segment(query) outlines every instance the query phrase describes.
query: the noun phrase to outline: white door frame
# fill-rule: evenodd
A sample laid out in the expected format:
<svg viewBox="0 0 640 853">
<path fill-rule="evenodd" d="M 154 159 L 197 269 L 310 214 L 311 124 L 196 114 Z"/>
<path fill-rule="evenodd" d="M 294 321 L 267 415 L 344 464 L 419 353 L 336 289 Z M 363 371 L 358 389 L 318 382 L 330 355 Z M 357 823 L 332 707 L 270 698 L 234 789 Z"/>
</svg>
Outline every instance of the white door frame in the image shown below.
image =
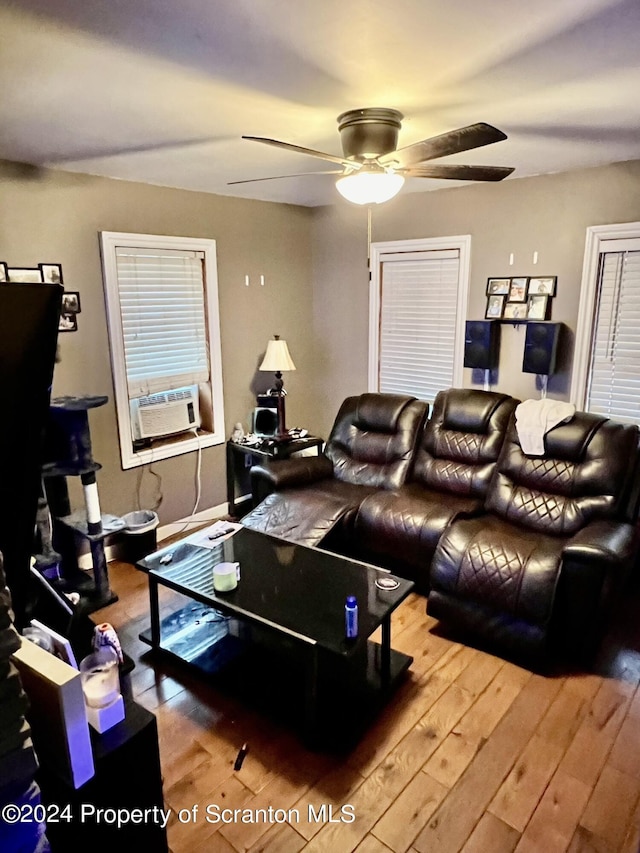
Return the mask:
<svg viewBox="0 0 640 853">
<path fill-rule="evenodd" d="M 592 337 L 595 323 L 595 308 L 597 292 L 600 257 L 602 253 L 628 250 L 636 247 L 631 244 L 625 245 L 624 241 L 628 241 L 640 239 L 640 221 L 627 223 L 592 226 L 587 228 L 577 323 L 576 328 L 570 400 L 578 410 L 583 410 L 586 403 L 586 386 L 591 356 Z"/>
</svg>

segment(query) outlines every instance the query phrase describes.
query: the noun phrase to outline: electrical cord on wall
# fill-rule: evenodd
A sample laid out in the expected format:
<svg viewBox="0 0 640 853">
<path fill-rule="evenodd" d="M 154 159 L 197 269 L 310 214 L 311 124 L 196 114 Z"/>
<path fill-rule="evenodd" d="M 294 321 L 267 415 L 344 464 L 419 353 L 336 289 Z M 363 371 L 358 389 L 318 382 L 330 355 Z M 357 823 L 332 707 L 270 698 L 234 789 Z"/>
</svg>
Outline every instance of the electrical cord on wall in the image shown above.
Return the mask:
<svg viewBox="0 0 640 853">
<path fill-rule="evenodd" d="M 195 476 L 196 498 L 191 513 L 181 521 L 185 522 L 174 535 L 184 532 L 190 525 L 207 523 L 207 519 L 195 519 L 202 493 L 202 447 L 199 434 L 196 427 L 192 431 L 196 438 L 198 443 L 198 450 Z M 136 494 L 137 508 L 141 509 L 141 501 L 142 479 L 145 467 L 157 479 L 157 499 L 151 511 L 157 511 L 163 501 L 162 483 L 162 479 L 160 474 L 153 470 L 152 466 L 157 460 L 153 460 L 153 448 L 151 448 L 152 457 L 150 463 L 146 466 L 141 466 L 138 470 L 136 489 Z M 211 521 L 216 520 L 212 517 Z"/>
<path fill-rule="evenodd" d="M 201 477 L 202 455 L 202 448 L 200 438 L 197 428 L 192 429 L 198 443 L 198 449 L 196 469 L 195 479 L 196 485 L 196 496 L 193 508 L 189 516 L 184 519 L 185 523 L 177 533 L 182 533 L 190 524 L 197 523 L 202 523 L 202 520 L 195 522 L 194 517 L 198 508 L 201 496 Z"/>
<path fill-rule="evenodd" d="M 193 509 L 189 517 L 191 519 L 196 513 L 200 502 L 201 494 L 201 484 L 202 448 L 199 435 L 197 429 L 192 430 L 197 440 L 198 447 L 196 471 L 196 497 Z"/>
<path fill-rule="evenodd" d="M 136 508 L 139 510 L 144 509 L 141 505 L 141 500 L 142 480 L 145 470 L 148 470 L 151 475 L 156 479 L 157 483 L 156 499 L 153 505 L 150 509 L 154 512 L 158 510 L 162 503 L 164 498 L 162 490 L 162 477 L 152 467 L 155 461 L 153 457 L 153 445 L 150 449 L 151 455 L 151 460 L 147 465 L 138 467 L 136 486 Z"/>
<path fill-rule="evenodd" d="M 153 475 L 156 479 L 157 483 L 157 497 L 153 507 L 152 508 L 155 512 L 160 507 L 163 501 L 164 497 L 162 489 L 162 476 L 152 469 L 153 461 L 149 464 L 149 473 Z"/>
</svg>

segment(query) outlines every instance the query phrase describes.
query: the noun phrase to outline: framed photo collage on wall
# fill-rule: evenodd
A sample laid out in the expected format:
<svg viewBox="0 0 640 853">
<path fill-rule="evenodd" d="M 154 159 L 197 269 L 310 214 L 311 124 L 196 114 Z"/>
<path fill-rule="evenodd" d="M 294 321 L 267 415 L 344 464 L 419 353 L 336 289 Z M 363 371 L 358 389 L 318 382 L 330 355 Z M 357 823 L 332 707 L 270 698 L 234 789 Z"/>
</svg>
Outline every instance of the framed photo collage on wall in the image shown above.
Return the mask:
<svg viewBox="0 0 640 853">
<path fill-rule="evenodd" d="M 485 314 L 485 319 L 522 321 L 531 320 L 550 320 L 551 304 L 551 299 L 555 296 L 558 276 L 547 276 L 545 277 L 528 277 L 488 278 L 486 290 L 487 300 Z"/>
</svg>

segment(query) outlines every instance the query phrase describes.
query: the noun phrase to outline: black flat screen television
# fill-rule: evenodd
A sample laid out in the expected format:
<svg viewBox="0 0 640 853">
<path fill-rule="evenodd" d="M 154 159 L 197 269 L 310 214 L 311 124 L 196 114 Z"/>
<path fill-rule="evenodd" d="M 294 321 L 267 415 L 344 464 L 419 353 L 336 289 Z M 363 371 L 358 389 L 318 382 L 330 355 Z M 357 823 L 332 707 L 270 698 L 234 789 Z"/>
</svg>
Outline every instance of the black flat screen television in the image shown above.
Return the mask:
<svg viewBox="0 0 640 853">
<path fill-rule="evenodd" d="M 41 475 L 44 429 L 47 420 L 55 360 L 59 317 L 63 287 L 54 284 L 0 283 L 0 550 L 3 554 L 7 584 L 11 592 L 16 625 L 20 631 L 24 627 L 31 586 L 30 564 Z"/>
</svg>

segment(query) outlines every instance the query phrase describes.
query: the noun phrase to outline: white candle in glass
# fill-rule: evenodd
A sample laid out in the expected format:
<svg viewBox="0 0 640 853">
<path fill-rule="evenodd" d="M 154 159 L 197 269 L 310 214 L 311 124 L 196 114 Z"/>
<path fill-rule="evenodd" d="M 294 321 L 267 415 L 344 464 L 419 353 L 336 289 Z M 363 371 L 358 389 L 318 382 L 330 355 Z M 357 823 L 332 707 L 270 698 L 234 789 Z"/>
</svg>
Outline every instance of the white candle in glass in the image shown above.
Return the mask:
<svg viewBox="0 0 640 853">
<path fill-rule="evenodd" d="M 83 693 L 87 705 L 98 708 L 104 708 L 116 701 L 120 693 L 118 664 L 115 652 L 109 648 L 105 648 L 81 660 L 80 667 Z"/>
</svg>

